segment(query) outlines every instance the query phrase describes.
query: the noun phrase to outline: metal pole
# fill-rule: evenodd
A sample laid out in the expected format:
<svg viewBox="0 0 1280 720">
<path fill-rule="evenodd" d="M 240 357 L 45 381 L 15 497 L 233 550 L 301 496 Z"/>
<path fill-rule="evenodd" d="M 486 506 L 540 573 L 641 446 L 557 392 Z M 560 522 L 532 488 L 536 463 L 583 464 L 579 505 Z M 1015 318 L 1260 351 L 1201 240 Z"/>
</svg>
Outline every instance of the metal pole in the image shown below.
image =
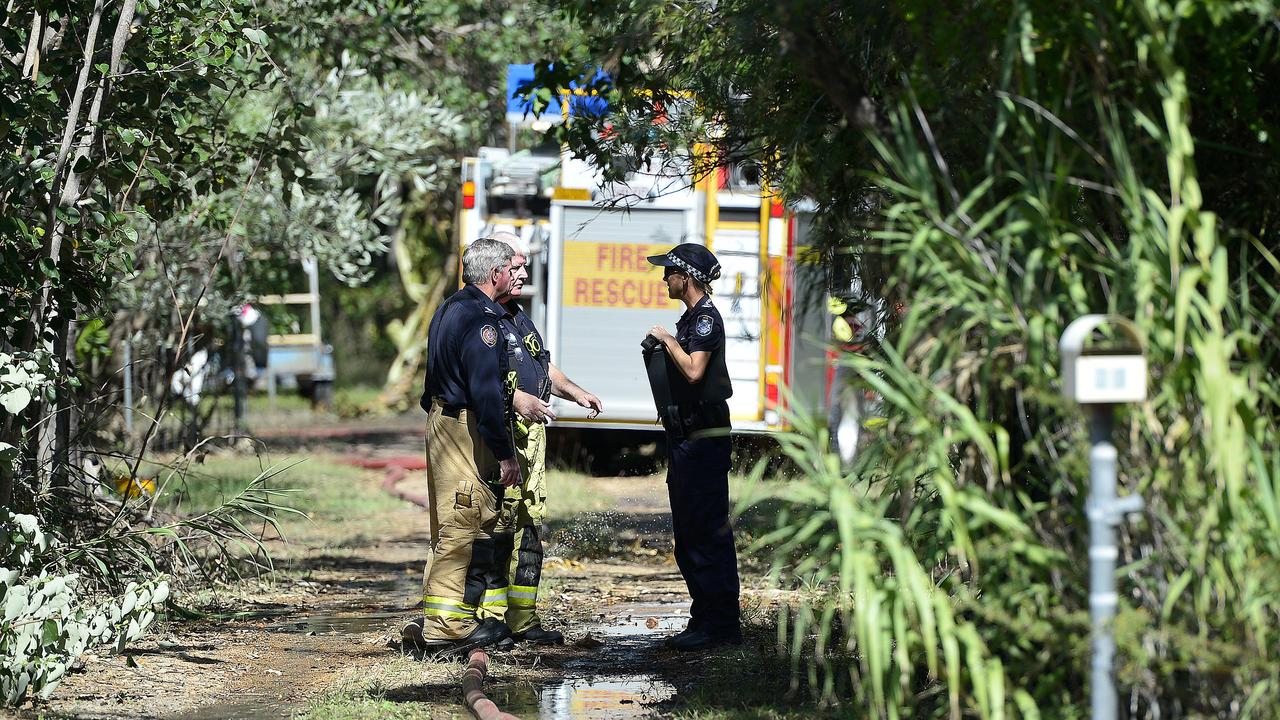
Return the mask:
<svg viewBox="0 0 1280 720">
<path fill-rule="evenodd" d="M 1115 529 L 1127 514 L 1140 511 L 1144 505 L 1139 495 L 1117 496 L 1117 450 L 1111 442 L 1115 406 L 1110 404 L 1089 405 L 1091 485 L 1086 507 L 1090 533 L 1089 553 L 1090 569 L 1089 600 L 1092 634 L 1091 685 L 1092 720 L 1116 720 L 1118 704 L 1113 675 L 1115 647 L 1111 626 L 1118 604 L 1115 582 L 1115 572 L 1118 556 Z"/>
<path fill-rule="evenodd" d="M 310 296 L 310 315 L 311 333 L 315 336 L 316 352 L 320 353 L 323 345 L 321 333 L 319 288 L 318 273 L 318 264 L 315 258 L 308 258 L 303 261 L 303 266 L 308 275 L 308 288 Z"/>
<path fill-rule="evenodd" d="M 1118 554 L 1115 539 L 1113 510 L 1116 500 L 1117 450 L 1111 442 L 1114 406 L 1103 404 L 1090 407 L 1089 429 L 1092 446 L 1090 453 L 1091 479 L 1086 508 L 1090 531 L 1089 554 L 1090 575 L 1089 600 L 1092 633 L 1091 700 L 1093 720 L 1114 720 L 1117 714 L 1118 702 L 1112 674 L 1115 645 L 1110 626 L 1117 608 L 1117 595 L 1115 591 L 1115 565 Z"/>
<path fill-rule="evenodd" d="M 127 337 L 124 339 L 123 352 L 123 388 L 124 422 L 127 435 L 132 435 L 133 429 L 133 406 L 132 367 L 132 347 L 131 339 Z"/>
</svg>

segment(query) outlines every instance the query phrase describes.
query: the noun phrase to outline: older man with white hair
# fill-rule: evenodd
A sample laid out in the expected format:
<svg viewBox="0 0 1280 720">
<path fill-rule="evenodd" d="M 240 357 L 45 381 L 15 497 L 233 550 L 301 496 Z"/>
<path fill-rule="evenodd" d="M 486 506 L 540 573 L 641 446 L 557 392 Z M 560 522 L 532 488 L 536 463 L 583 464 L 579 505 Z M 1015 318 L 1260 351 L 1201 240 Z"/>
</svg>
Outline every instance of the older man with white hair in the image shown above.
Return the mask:
<svg viewBox="0 0 1280 720">
<path fill-rule="evenodd" d="M 500 321 L 508 358 L 507 388 L 513 393 L 512 404 L 515 414 L 514 446 L 521 466 L 522 483 L 506 488 L 494 536 L 497 544 L 493 578 L 480 609 L 481 615 L 505 620 L 515 639 L 541 644 L 562 644 L 563 634 L 542 627 L 535 605 L 543 561 L 542 525 L 545 519 L 547 492 L 545 464 L 545 424 L 556 417 L 548 402 L 552 393 L 590 410 L 592 418 L 604 410 L 601 399 L 572 382 L 552 363 L 541 334 L 517 302 L 528 276 L 527 264 L 529 251 L 520 237 L 510 232 L 497 232 L 491 238 L 513 248 L 511 288 L 496 299 L 508 313 Z"/>
</svg>

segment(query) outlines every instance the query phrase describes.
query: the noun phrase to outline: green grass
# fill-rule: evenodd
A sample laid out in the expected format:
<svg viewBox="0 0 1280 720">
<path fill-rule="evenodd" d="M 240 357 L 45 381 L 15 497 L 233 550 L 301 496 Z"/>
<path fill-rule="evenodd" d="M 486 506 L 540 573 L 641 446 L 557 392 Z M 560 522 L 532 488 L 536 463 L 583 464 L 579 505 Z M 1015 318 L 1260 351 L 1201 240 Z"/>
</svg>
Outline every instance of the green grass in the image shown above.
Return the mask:
<svg viewBox="0 0 1280 720">
<path fill-rule="evenodd" d="M 388 717 L 397 720 L 468 720 L 472 717 L 463 704 L 460 691 L 461 664 L 452 662 L 438 663 L 416 660 L 410 657 L 397 656 L 343 678 L 324 696 L 311 702 L 307 708 L 294 716 L 298 720 L 381 720 Z M 526 674 L 524 670 L 490 661 L 490 672 Z"/>
<path fill-rule="evenodd" d="M 310 400 L 301 396 L 295 391 L 279 392 L 273 401 L 265 392 L 258 392 L 248 396 L 246 408 L 246 421 L 249 426 L 258 428 L 271 427 L 281 422 L 301 423 L 305 424 L 336 420 L 341 418 L 372 417 L 395 415 L 394 411 L 378 405 L 377 400 L 381 393 L 381 387 L 362 385 L 336 388 L 331 408 L 314 409 Z"/>
<path fill-rule="evenodd" d="M 608 497 L 594 489 L 595 479 L 586 474 L 568 470 L 548 469 L 547 474 L 548 495 L 547 510 L 549 522 L 562 521 L 586 512 L 598 512 L 609 508 L 611 504 Z"/>
<path fill-rule="evenodd" d="M 343 464 L 328 456 L 305 455 L 253 456 L 224 454 L 207 456 L 204 462 L 190 464 L 182 471 L 170 464 L 159 462 L 144 462 L 139 469 L 139 476 L 154 478 L 162 494 L 158 506 L 185 513 L 201 512 L 214 507 L 240 492 L 257 477 L 265 477 L 264 485 L 272 489 L 291 491 L 289 505 L 313 517 L 345 517 L 370 514 L 398 507 L 398 501 L 370 487 L 370 471 Z"/>
<path fill-rule="evenodd" d="M 438 720 L 470 719 L 472 715 L 459 705 L 458 710 L 453 712 L 445 711 L 438 706 L 423 706 L 419 704 L 409 704 L 366 697 L 354 697 L 335 695 L 313 703 L 306 711 L 295 717 L 301 720 Z"/>
</svg>

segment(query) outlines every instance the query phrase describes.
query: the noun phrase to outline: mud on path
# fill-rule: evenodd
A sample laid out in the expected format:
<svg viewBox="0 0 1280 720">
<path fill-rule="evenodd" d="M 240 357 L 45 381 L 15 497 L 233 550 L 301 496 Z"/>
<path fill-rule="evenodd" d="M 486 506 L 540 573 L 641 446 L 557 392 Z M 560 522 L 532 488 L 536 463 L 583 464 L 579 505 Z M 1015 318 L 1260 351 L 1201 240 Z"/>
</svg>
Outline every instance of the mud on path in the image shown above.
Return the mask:
<svg viewBox="0 0 1280 720">
<path fill-rule="evenodd" d="M 273 580 L 226 588 L 210 602 L 219 614 L 204 620 L 162 622 L 122 657 L 105 650 L 85 657 L 82 670 L 69 676 L 50 701 L 21 715 L 90 718 L 262 718 L 304 716 L 329 717 L 322 709 L 343 696 L 411 710 L 410 717 L 470 717 L 460 703 L 461 664 L 424 662 L 400 654 L 397 631 L 404 620 L 417 615 L 427 522 L 421 508 L 387 497 L 379 488 L 382 472 L 365 470 L 357 475 L 361 490 L 381 497 L 385 507 L 361 517 L 320 519 L 275 548 L 279 573 Z M 645 717 L 663 714 L 657 705 L 676 695 L 693 659 L 660 650 L 660 638 L 683 627 L 688 614 L 686 591 L 671 557 L 670 521 L 662 476 L 586 479 L 588 493 L 604 500 L 605 510 L 578 514 L 553 521 L 540 604 L 545 626 L 564 630 L 569 642 L 559 649 L 519 645 L 514 652 L 492 654 L 488 692 L 501 708 L 522 717 Z M 409 436 L 359 448 L 362 456 L 404 455 L 422 442 Z M 423 472 L 412 472 L 401 482 L 408 488 L 426 484 Z M 314 451 L 323 463 L 327 442 Z"/>
</svg>

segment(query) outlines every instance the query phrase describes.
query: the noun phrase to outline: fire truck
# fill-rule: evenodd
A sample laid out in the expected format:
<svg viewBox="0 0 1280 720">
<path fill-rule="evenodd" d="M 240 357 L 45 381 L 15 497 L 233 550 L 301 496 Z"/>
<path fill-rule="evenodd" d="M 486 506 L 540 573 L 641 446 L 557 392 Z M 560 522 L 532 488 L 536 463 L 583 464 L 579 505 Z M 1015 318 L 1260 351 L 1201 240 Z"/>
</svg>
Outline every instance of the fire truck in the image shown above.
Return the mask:
<svg viewBox="0 0 1280 720">
<path fill-rule="evenodd" d="M 463 160 L 458 237 L 461 250 L 474 240 L 502 230 L 518 233 L 530 248 L 530 280 L 523 290 L 525 309 L 543 332 L 553 362 L 569 377 L 603 399 L 607 412 L 593 419 L 578 405 L 555 398 L 556 425 L 583 428 L 660 430 L 641 355 L 640 342 L 655 323 L 671 329 L 685 308 L 668 297 L 661 273 L 645 259 L 684 241 L 702 244 L 716 253 L 723 275 L 711 286 L 726 327 L 726 359 L 735 392 L 729 402 L 734 431 L 765 432 L 787 428 L 787 404 L 814 411 L 824 407 L 829 381 L 827 347 L 829 324 L 822 295 L 825 276 L 822 266 L 803 261 L 809 214 L 783 205 L 760 186 L 758 167 L 744 162 L 695 180 L 678 172 L 632 175 L 626 182 L 602 186 L 594 170 L 565 154 L 513 153 L 503 148 L 486 148 Z"/>
<path fill-rule="evenodd" d="M 832 383 L 831 320 L 826 307 L 827 268 L 810 258 L 806 240 L 814 208 L 785 205 L 763 185 L 759 165 L 746 160 L 694 178 L 688 163 L 659 162 L 659 170 L 628 173 L 624 182 L 603 183 L 599 171 L 558 146 L 518 151 L 487 146 L 462 161 L 457 235 L 460 251 L 476 239 L 502 230 L 517 233 L 530 248 L 529 273 L 521 303 L 542 332 L 552 360 L 567 376 L 603 399 L 606 412 L 593 419 L 576 404 L 553 397 L 557 427 L 660 430 L 639 346 L 651 325 L 660 324 L 672 329 L 684 309 L 680 301 L 668 299 L 661 273 L 645 259 L 680 243 L 702 243 L 717 255 L 723 272 L 711 288 L 726 327 L 726 359 L 734 391 L 729 403 L 734 432 L 765 433 L 789 428 L 789 410 L 827 416 Z M 508 119 L 513 138 L 519 125 L 547 125 L 522 107 L 515 91 L 521 80 L 532 76 L 532 66 L 510 66 L 508 72 Z M 559 122 L 574 114 L 573 98 L 564 99 Z M 849 426 L 850 411 L 830 423 L 835 436 L 838 423 Z M 853 409 L 854 428 L 861 415 Z"/>
</svg>

